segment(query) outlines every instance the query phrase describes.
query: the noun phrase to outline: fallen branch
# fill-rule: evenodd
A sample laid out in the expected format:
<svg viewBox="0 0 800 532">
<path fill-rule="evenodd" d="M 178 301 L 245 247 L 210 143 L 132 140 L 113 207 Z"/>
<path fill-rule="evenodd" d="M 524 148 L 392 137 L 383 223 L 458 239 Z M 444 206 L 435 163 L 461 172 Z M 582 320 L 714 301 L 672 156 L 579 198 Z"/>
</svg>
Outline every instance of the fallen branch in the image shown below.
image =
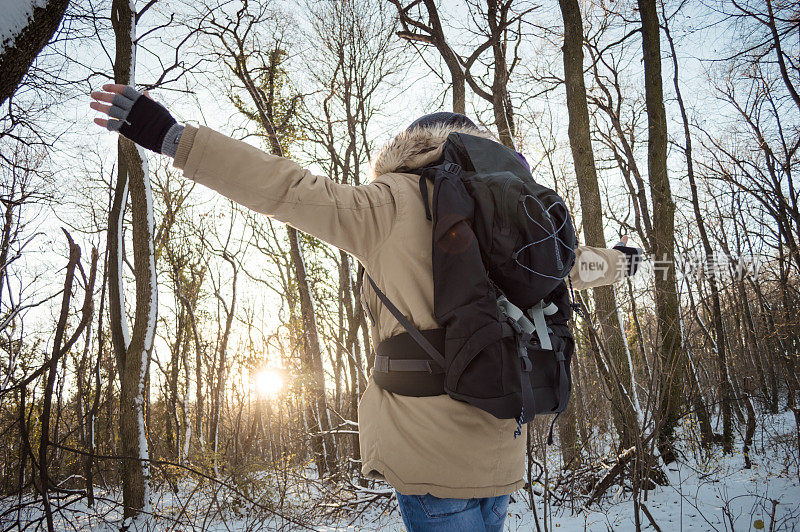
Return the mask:
<svg viewBox="0 0 800 532">
<path fill-rule="evenodd" d="M 641 508 L 651 524 L 654 528 L 656 532 L 662 532 L 659 526 L 658 526 L 649 510 L 646 506 L 645 504 L 641 504 Z"/>
<path fill-rule="evenodd" d="M 635 447 L 630 447 L 618 455 L 616 462 L 596 484 L 589 499 L 584 507 L 587 507 L 601 498 L 619 475 L 623 472 L 627 464 L 635 455 Z"/>
</svg>

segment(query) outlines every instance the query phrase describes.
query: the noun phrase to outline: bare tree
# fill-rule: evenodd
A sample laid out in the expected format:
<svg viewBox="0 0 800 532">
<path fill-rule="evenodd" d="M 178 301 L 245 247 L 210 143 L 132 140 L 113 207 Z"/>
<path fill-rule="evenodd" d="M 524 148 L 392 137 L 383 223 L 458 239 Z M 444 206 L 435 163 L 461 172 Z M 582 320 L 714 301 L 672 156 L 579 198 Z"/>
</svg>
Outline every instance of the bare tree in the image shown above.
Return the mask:
<svg viewBox="0 0 800 532">
<path fill-rule="evenodd" d="M 60 360 L 71 348 L 91 321 L 93 312 L 93 293 L 98 256 L 97 250 L 93 248 L 89 277 L 87 278 L 80 263 L 81 250 L 73 241 L 68 232 L 64 231 L 69 243 L 70 251 L 62 297 L 61 308 L 53 342 L 53 353 L 46 366 L 47 372 L 41 416 L 41 435 L 38 450 L 39 481 L 38 488 L 42 497 L 48 530 L 52 532 L 54 528 L 53 516 L 48 491 L 53 487 L 49 475 L 48 447 L 50 443 L 51 429 L 50 429 L 52 401 L 54 394 L 54 385 Z M 85 291 L 81 320 L 71 336 L 66 337 L 66 328 L 76 270 L 80 271 L 83 276 Z"/>
<path fill-rule="evenodd" d="M 453 94 L 453 110 L 457 113 L 465 114 L 465 81 L 477 96 L 490 103 L 500 142 L 506 146 L 513 148 L 515 134 L 513 108 L 508 87 L 511 74 L 520 61 L 518 50 L 519 44 L 522 40 L 522 21 L 535 7 L 518 7 L 523 3 L 518 0 L 516 6 L 513 0 L 486 0 L 485 9 L 481 2 L 469 3 L 470 17 L 480 22 L 478 33 L 482 40 L 466 54 L 460 55 L 449 45 L 445 37 L 439 9 L 433 0 L 414 1 L 405 6 L 401 0 L 391 0 L 398 12 L 403 30 L 396 34 L 405 40 L 435 46 L 450 71 Z M 485 66 L 490 73 L 490 81 L 485 82 L 475 73 L 483 55 L 491 50 L 491 58 Z"/>
<path fill-rule="evenodd" d="M 583 230 L 587 245 L 605 247 L 602 207 L 593 150 L 591 144 L 589 117 L 585 85 L 583 77 L 583 26 L 580 9 L 577 0 L 559 0 L 564 24 L 564 43 L 563 56 L 569 120 L 569 137 L 580 194 Z M 593 288 L 593 297 L 606 351 L 609 355 L 611 367 L 606 368 L 604 362 L 598 358 L 598 368 L 604 368 L 603 373 L 612 397 L 612 414 L 623 447 L 627 448 L 633 445 L 640 433 L 640 422 L 634 400 L 636 392 L 634 385 L 627 347 L 621 327 L 614 287 Z M 592 351 L 600 356 L 600 348 Z"/>
<path fill-rule="evenodd" d="M 639 10 L 641 15 L 646 97 L 649 130 L 648 143 L 648 176 L 653 206 L 653 253 L 660 266 L 655 276 L 655 297 L 659 328 L 659 357 L 661 361 L 662 376 L 658 409 L 659 423 L 657 438 L 662 457 L 667 464 L 676 459 L 672 447 L 675 428 L 679 422 L 684 401 L 684 387 L 686 359 L 682 350 L 679 322 L 679 309 L 676 280 L 674 243 L 675 233 L 674 223 L 675 205 L 672 198 L 667 170 L 667 126 L 662 87 L 660 44 L 660 26 L 655 0 L 639 0 Z"/>
<path fill-rule="evenodd" d="M 150 476 L 149 455 L 145 422 L 146 381 L 157 319 L 157 290 L 155 264 L 153 207 L 146 156 L 143 150 L 121 135 L 118 140 L 119 168 L 113 205 L 109 220 L 108 240 L 109 252 L 109 287 L 112 340 L 117 360 L 121 382 L 120 407 L 120 428 L 123 457 L 123 501 L 125 517 L 137 517 L 150 512 Z M 132 86 L 135 82 L 135 34 L 137 14 L 128 0 L 113 0 L 111 17 L 116 39 L 116 57 L 114 63 L 114 79 L 118 83 Z M 131 198 L 134 267 L 136 294 L 133 330 L 128 332 L 123 283 L 123 252 L 122 232 L 123 218 L 129 190 Z"/>
<path fill-rule="evenodd" d="M 715 268 L 708 268 L 708 281 L 711 294 L 712 306 L 712 313 L 715 335 L 713 342 L 717 355 L 720 384 L 720 406 L 722 414 L 723 426 L 722 442 L 724 451 L 728 453 L 732 452 L 733 438 L 733 431 L 731 415 L 731 400 L 734 398 L 729 376 L 726 347 L 726 334 L 724 326 L 718 283 L 715 274 Z M 679 85 L 679 64 L 672 35 L 670 34 L 668 22 L 665 17 L 663 28 L 669 44 L 673 66 L 673 84 L 682 119 L 685 144 L 684 148 L 693 209 L 698 230 L 706 257 L 709 261 L 713 261 L 714 253 L 700 206 L 698 190 L 696 182 L 693 161 L 692 140 L 689 121 Z M 705 431 L 710 432 L 707 427 Z"/>
<path fill-rule="evenodd" d="M 311 145 L 307 150 L 312 162 L 320 166 L 330 178 L 337 182 L 360 186 L 373 150 L 373 143 L 369 130 L 372 120 L 386 102 L 384 89 L 405 65 L 403 56 L 393 42 L 395 24 L 384 6 L 355 0 L 347 0 L 340 3 L 308 6 L 313 29 L 310 40 L 321 44 L 316 55 L 308 58 L 307 65 L 317 91 L 303 99 L 300 119 Z M 345 251 L 338 251 L 337 257 L 339 276 L 334 340 L 336 345 L 334 367 L 340 370 L 344 366 L 348 368 L 350 395 L 348 403 L 351 420 L 357 420 L 358 399 L 367 385 L 359 331 L 364 324 L 364 311 L 358 300 L 363 279 L 356 279 L 352 258 Z M 356 438 L 352 450 L 354 460 L 360 460 L 360 449 Z"/>
<path fill-rule="evenodd" d="M 258 27 L 269 23 L 274 14 L 265 6 L 252 7 L 248 1 L 243 1 L 239 10 L 231 16 L 209 10 L 206 25 L 202 31 L 216 40 L 222 51 L 219 56 L 229 71 L 246 91 L 255 110 L 247 113 L 260 126 L 272 154 L 284 155 L 283 139 L 287 139 L 295 116 L 299 94 L 286 99 L 279 91 L 283 69 L 282 62 L 285 54 L 280 34 L 276 34 L 269 48 L 264 47 L 263 36 Z M 335 443 L 330 434 L 330 422 L 325 389 L 323 362 L 319 331 L 315 315 L 311 289 L 299 234 L 296 229 L 287 226 L 291 261 L 298 292 L 301 314 L 304 369 L 308 379 L 309 397 L 307 419 L 319 428 L 312 441 L 320 475 L 337 472 Z M 245 106 L 239 98 L 233 98 L 243 111 Z"/>
<path fill-rule="evenodd" d="M 462 114 L 466 114 L 466 77 L 461 59 L 448 43 L 446 39 L 438 8 L 433 0 L 427 0 L 411 2 L 404 6 L 401 0 L 390 0 L 398 10 L 399 20 L 403 30 L 397 33 L 398 36 L 409 41 L 435 46 L 447 67 L 450 75 L 450 85 L 452 92 L 452 104 L 453 112 Z M 423 13 L 420 7 L 420 3 L 424 6 L 428 21 L 423 21 Z M 411 14 L 416 9 L 417 13 Z"/>
<path fill-rule="evenodd" d="M 212 254 L 222 259 L 230 269 L 230 274 L 223 274 L 221 269 L 217 277 L 213 272 L 209 275 L 217 305 L 217 321 L 219 325 L 212 369 L 215 373 L 213 381 L 210 409 L 209 437 L 211 438 L 213 467 L 216 476 L 219 476 L 220 446 L 220 434 L 226 385 L 226 379 L 230 366 L 228 348 L 236 311 L 238 278 L 240 270 L 241 255 L 245 253 L 248 246 L 239 239 L 234 239 L 234 232 L 237 228 L 236 207 L 231 202 L 229 223 L 227 235 L 217 236 L 219 242 L 212 244 L 205 236 L 201 237 L 206 248 L 211 250 Z M 230 295 L 227 301 L 223 292 L 223 278 L 230 279 Z"/>
</svg>

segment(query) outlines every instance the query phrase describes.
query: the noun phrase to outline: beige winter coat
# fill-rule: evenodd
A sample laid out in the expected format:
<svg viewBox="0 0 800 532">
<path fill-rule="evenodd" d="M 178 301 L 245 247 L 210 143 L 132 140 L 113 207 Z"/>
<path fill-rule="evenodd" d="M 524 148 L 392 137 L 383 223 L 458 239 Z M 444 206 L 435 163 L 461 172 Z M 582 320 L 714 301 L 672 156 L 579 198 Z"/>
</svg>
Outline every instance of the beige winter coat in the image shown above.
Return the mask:
<svg viewBox="0 0 800 532">
<path fill-rule="evenodd" d="M 373 164 L 375 178 L 370 184 L 354 187 L 316 176 L 289 160 L 274 156 L 212 130 L 186 126 L 173 163 L 184 175 L 255 211 L 262 212 L 344 250 L 356 257 L 399 310 L 420 329 L 438 328 L 433 316 L 433 285 L 431 261 L 431 228 L 419 195 L 418 176 L 401 172 L 433 162 L 452 128 L 433 127 L 401 134 L 382 150 Z M 359 404 L 359 427 L 363 474 L 385 479 L 403 494 L 431 494 L 438 497 L 472 498 L 510 494 L 523 486 L 525 438 L 514 439 L 515 420 L 500 420 L 473 406 L 442 396 L 420 398 L 401 396 L 381 390 L 371 378 Z M 572 277 L 575 290 L 611 283 L 624 276 L 624 255 L 614 250 L 581 247 Z M 366 299 L 376 322 L 371 331 L 374 344 L 404 331 L 402 327 L 378 301 L 373 292 L 365 289 Z M 475 130 L 459 129 L 477 135 Z"/>
</svg>

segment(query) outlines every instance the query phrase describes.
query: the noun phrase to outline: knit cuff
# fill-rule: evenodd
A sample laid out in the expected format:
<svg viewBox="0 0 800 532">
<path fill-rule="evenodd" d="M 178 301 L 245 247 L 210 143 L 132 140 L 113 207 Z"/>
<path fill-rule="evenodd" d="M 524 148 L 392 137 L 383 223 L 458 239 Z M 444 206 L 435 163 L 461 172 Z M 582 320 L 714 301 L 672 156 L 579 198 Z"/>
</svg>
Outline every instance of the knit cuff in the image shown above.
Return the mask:
<svg viewBox="0 0 800 532">
<path fill-rule="evenodd" d="M 169 128 L 162 142 L 161 151 L 162 154 L 167 155 L 174 158 L 176 153 L 181 136 L 184 129 L 183 125 L 176 123 Z"/>
<path fill-rule="evenodd" d="M 174 168 L 182 169 L 186 166 L 189 154 L 192 148 L 198 129 L 190 125 L 186 125 L 181 135 L 175 154 L 173 164 Z"/>
</svg>

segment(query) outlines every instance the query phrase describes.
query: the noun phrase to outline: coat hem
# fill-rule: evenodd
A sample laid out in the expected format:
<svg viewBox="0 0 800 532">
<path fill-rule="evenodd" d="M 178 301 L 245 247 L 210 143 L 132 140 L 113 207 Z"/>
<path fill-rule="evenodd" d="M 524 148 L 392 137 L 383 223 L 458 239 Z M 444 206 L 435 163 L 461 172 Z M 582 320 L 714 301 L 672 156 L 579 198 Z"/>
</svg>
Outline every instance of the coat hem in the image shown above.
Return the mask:
<svg viewBox="0 0 800 532">
<path fill-rule="evenodd" d="M 506 485 L 494 486 L 446 486 L 429 483 L 408 483 L 403 481 L 387 466 L 378 460 L 369 460 L 362 465 L 362 473 L 369 478 L 384 480 L 390 484 L 396 490 L 405 495 L 422 495 L 429 494 L 441 498 L 458 498 L 462 499 L 494 497 L 508 495 L 517 491 L 524 486 L 524 480 L 520 479 Z"/>
</svg>

